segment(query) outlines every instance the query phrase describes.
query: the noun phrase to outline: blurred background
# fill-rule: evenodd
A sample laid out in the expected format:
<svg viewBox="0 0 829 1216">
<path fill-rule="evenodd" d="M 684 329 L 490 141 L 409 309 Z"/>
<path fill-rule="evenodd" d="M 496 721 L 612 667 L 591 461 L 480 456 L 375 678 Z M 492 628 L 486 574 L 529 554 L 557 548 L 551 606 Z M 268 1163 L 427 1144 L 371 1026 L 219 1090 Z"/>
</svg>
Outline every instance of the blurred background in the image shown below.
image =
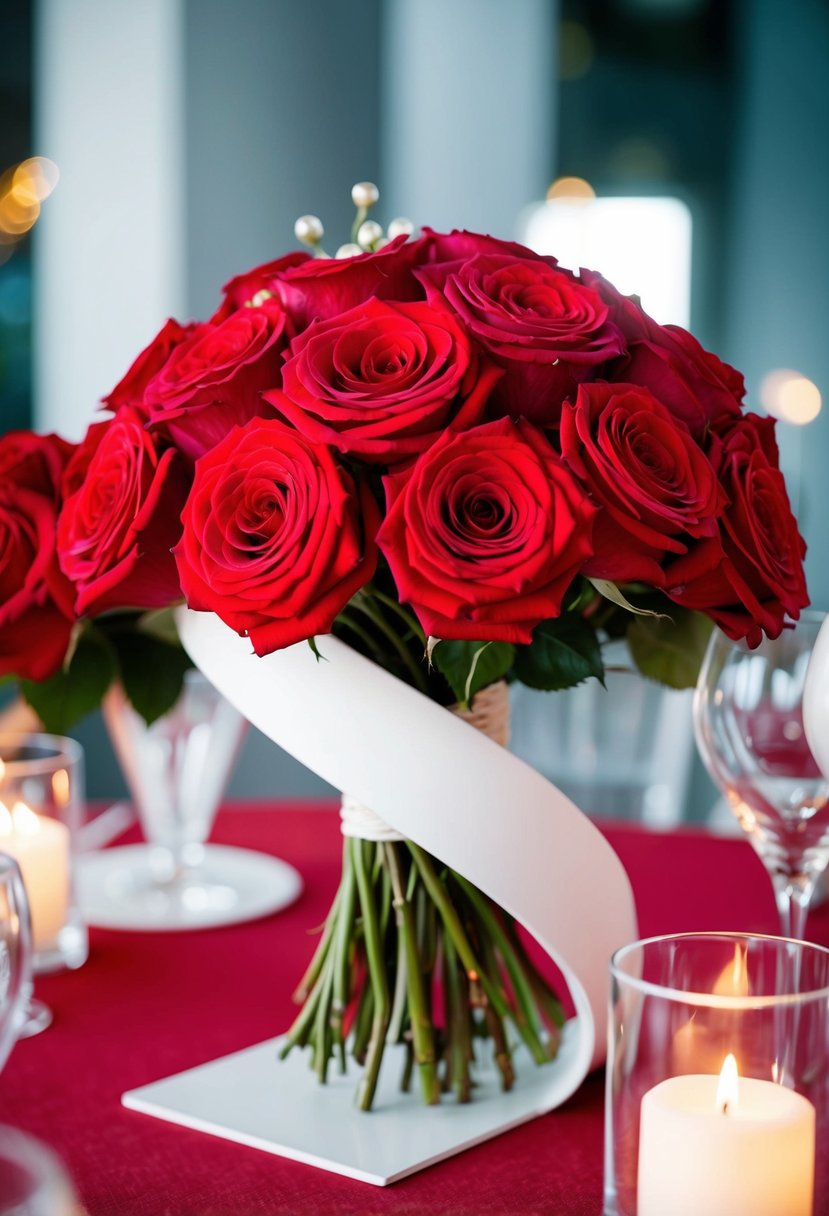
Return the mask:
<svg viewBox="0 0 829 1216">
<path fill-rule="evenodd" d="M 30 425 L 80 438 L 98 402 L 170 314 L 182 319 L 211 312 L 226 278 L 293 246 L 293 220 L 304 211 L 320 214 L 335 246 L 348 236 L 351 183 L 366 178 L 381 185 L 380 221 L 401 213 L 439 228 L 465 226 L 523 240 L 569 265 L 595 265 L 626 291 L 637 291 L 658 320 L 687 324 L 703 343 L 746 373 L 751 407 L 776 414 L 784 470 L 809 548 L 807 571 L 813 604 L 829 608 L 829 545 L 822 494 L 829 454 L 829 411 L 819 409 L 829 390 L 829 234 L 825 206 L 829 190 L 829 10 L 826 0 L 349 0 L 1 0 L 0 58 L 0 430 Z M 648 707 L 641 721 L 660 733 L 665 789 L 654 823 L 681 804 L 688 819 L 705 818 L 716 796 L 691 758 L 687 708 Z M 250 735 L 230 792 L 313 795 L 327 788 L 259 737 Z M 565 734 L 548 697 L 516 706 L 517 749 L 554 774 Z M 89 794 L 116 797 L 120 779 L 99 722 L 76 731 L 89 751 Z M 579 714 L 596 716 L 596 705 L 582 699 Z"/>
</svg>

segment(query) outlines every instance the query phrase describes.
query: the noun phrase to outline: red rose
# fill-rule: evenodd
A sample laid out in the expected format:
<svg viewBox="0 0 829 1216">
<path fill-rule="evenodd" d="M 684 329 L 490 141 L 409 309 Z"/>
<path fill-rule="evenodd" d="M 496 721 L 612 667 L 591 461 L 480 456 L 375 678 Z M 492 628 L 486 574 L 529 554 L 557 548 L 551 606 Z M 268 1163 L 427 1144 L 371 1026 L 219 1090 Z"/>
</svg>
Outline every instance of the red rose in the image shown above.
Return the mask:
<svg viewBox="0 0 829 1216">
<path fill-rule="evenodd" d="M 418 250 L 420 259 L 430 265 L 465 262 L 478 254 L 493 254 L 507 256 L 511 259 L 527 259 L 545 264 L 552 269 L 558 266 L 557 259 L 546 255 L 540 255 L 518 243 L 464 230 L 454 230 L 443 235 L 425 226 Z"/>
<path fill-rule="evenodd" d="M 334 619 L 354 593 L 372 577 L 376 564 L 375 534 L 378 520 L 378 509 L 367 489 L 356 485 L 326 445 L 311 442 L 278 420 L 253 418 L 244 428 L 237 428 L 197 462 L 194 483 L 182 516 L 184 531 L 175 552 L 183 592 L 191 608 L 215 612 L 239 634 L 249 636 L 257 654 L 263 655 L 330 629 Z"/>
<path fill-rule="evenodd" d="M 292 343 L 282 373 L 282 391 L 266 393 L 264 398 L 310 439 L 331 444 L 343 452 L 371 462 L 398 463 L 424 449 L 449 423 L 457 430 L 479 422 L 489 391 L 501 373 L 491 365 L 480 370 L 465 331 L 450 311 L 423 303 L 391 304 L 372 299 L 337 317 L 314 323 Z"/>
<path fill-rule="evenodd" d="M 141 408 L 144 403 L 144 394 L 148 384 L 167 361 L 175 348 L 197 328 L 193 323 L 183 327 L 173 319 L 169 319 L 161 330 L 152 341 L 137 357 L 123 378 L 108 395 L 101 400 L 113 412 L 125 405 Z"/>
<path fill-rule="evenodd" d="M 346 258 L 314 258 L 297 267 L 283 271 L 275 282 L 275 289 L 298 332 L 315 320 L 325 320 L 347 311 L 372 298 L 383 300 L 410 301 L 422 299 L 424 292 L 412 274 L 412 269 L 421 253 L 421 242 L 409 242 L 402 234 L 377 252 Z"/>
<path fill-rule="evenodd" d="M 91 426 L 66 472 L 66 488 L 77 487 L 65 501 L 58 524 L 58 549 L 61 568 L 77 589 L 77 613 L 93 616 L 110 609 L 146 609 L 166 606 L 181 597 L 171 548 L 180 534 L 179 515 L 188 488 L 182 459 L 174 449 L 159 451 L 156 438 L 146 431 L 141 413 L 127 406 L 111 419 Z"/>
<path fill-rule="evenodd" d="M 699 439 L 709 425 L 722 418 L 735 418 L 741 415 L 741 403 L 745 394 L 744 379 L 740 373 L 703 348 L 690 333 L 678 326 L 660 325 L 645 313 L 635 299 L 623 296 L 598 273 L 582 270 L 581 279 L 595 288 L 611 307 L 613 320 L 625 336 L 628 346 L 627 353 L 607 371 L 608 378 L 645 386 L 677 417 L 685 422 Z"/>
<path fill-rule="evenodd" d="M 473 335 L 506 372 L 494 395 L 502 411 L 513 417 L 525 416 L 542 426 L 557 426 L 562 400 L 582 381 L 594 378 L 602 364 L 618 356 L 626 349 L 621 333 L 609 319 L 609 308 L 597 293 L 579 282 L 573 275 L 528 252 L 526 257 L 495 253 L 480 253 L 463 262 L 425 266 L 416 273 L 430 290 L 430 297 L 439 290 Z"/>
<path fill-rule="evenodd" d="M 73 588 L 61 573 L 57 561 L 55 541 L 59 483 L 71 446 L 54 435 L 40 436 L 18 430 L 0 438 L 0 675 L 13 674 L 20 678 L 40 681 L 56 673 L 66 654 L 75 617 L 73 610 Z"/>
<path fill-rule="evenodd" d="M 268 263 L 261 265 L 231 279 L 223 288 L 224 301 L 212 319 L 214 323 L 223 320 L 238 308 L 255 303 L 257 305 L 262 302 L 261 293 L 267 292 L 269 296 L 275 296 L 277 292 L 277 279 L 284 271 L 303 264 L 311 260 L 310 254 L 297 250 Z"/>
<path fill-rule="evenodd" d="M 389 510 L 377 538 L 395 578 L 401 601 L 410 602 L 428 635 L 446 639 L 528 642 L 537 624 L 559 614 L 566 590 L 591 553 L 590 532 L 595 509 L 542 433 L 529 423 L 501 419 L 462 433 L 446 432 L 406 470 L 385 477 Z"/>
<path fill-rule="evenodd" d="M 787 615 L 794 620 L 809 602 L 802 564 L 806 549 L 790 507 L 779 462 L 773 419 L 750 414 L 722 427 L 712 444 L 712 460 L 729 501 L 720 521 L 720 535 L 717 542 L 704 542 L 707 550 L 717 546 L 713 555 L 693 549 L 685 558 L 678 559 L 667 569 L 667 595 L 681 605 L 707 612 L 732 639 L 746 638 L 750 646 L 758 646 L 763 634 L 778 637 Z"/>
<path fill-rule="evenodd" d="M 241 307 L 221 321 L 198 325 L 186 339 L 177 345 L 166 362 L 147 384 L 145 396 L 153 428 L 160 425 L 182 452 L 191 457 L 197 457 L 221 440 L 230 428 L 266 411 L 261 399 L 261 389 L 277 384 L 286 324 L 285 314 L 278 302 L 269 299 L 259 307 Z"/>
<path fill-rule="evenodd" d="M 563 459 L 602 506 L 594 527 L 594 556 L 585 568 L 588 575 L 618 581 L 642 580 L 659 587 L 663 584 L 662 564 L 667 554 L 685 554 L 689 538 L 717 537 L 717 517 L 725 502 L 711 464 L 686 427 L 647 390 L 635 385 L 598 382 L 579 387 L 575 405 L 566 402 L 562 412 L 560 436 Z"/>
</svg>

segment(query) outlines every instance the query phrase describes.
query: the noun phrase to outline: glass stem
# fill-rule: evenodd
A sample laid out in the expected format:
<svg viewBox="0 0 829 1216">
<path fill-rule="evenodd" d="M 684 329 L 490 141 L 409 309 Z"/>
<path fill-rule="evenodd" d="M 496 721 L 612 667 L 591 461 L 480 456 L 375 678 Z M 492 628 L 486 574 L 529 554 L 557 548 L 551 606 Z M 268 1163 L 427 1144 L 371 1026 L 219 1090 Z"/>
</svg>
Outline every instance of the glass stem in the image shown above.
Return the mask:
<svg viewBox="0 0 829 1216">
<path fill-rule="evenodd" d="M 773 875 L 773 882 L 780 919 L 782 936 L 803 941 L 810 902 L 814 887 L 814 879 L 804 874 L 781 874 Z"/>
</svg>

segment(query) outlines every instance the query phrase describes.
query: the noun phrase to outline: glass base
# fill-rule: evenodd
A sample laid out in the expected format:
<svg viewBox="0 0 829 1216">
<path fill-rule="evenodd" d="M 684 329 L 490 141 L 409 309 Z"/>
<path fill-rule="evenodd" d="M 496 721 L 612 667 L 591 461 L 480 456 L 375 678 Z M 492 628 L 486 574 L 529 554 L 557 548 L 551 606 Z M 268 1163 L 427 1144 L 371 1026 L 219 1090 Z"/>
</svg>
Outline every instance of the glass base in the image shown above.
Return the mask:
<svg viewBox="0 0 829 1216">
<path fill-rule="evenodd" d="M 68 969 L 73 970 L 77 969 L 85 963 L 89 954 L 89 941 L 87 927 L 78 919 L 68 923 L 62 928 L 54 945 L 48 948 L 36 951 L 33 956 L 32 967 L 34 975 L 48 974 Z"/>
<path fill-rule="evenodd" d="M 39 1034 L 50 1026 L 53 1020 L 52 1010 L 43 1002 L 31 996 L 21 1011 L 17 1034 L 17 1039 L 24 1039 L 33 1037 Z"/>
</svg>

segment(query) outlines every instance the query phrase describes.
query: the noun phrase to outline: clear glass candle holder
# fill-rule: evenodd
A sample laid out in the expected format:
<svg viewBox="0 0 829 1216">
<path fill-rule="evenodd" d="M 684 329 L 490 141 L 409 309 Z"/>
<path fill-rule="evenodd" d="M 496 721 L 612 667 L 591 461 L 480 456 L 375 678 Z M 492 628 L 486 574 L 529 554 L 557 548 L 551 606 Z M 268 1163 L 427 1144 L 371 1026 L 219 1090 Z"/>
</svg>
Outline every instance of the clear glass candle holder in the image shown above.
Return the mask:
<svg viewBox="0 0 829 1216">
<path fill-rule="evenodd" d="M 730 933 L 654 937 L 622 948 L 612 958 L 606 1110 L 605 1216 L 817 1216 L 829 1211 L 829 950 L 789 939 Z"/>
<path fill-rule="evenodd" d="M 0 851 L 12 855 L 18 862 L 27 894 L 31 917 L 34 973 L 38 974 L 81 966 L 88 956 L 88 933 L 76 904 L 73 877 L 73 859 L 84 810 L 84 776 L 82 747 L 72 739 L 47 734 L 1 735 L 0 740 Z"/>
</svg>

